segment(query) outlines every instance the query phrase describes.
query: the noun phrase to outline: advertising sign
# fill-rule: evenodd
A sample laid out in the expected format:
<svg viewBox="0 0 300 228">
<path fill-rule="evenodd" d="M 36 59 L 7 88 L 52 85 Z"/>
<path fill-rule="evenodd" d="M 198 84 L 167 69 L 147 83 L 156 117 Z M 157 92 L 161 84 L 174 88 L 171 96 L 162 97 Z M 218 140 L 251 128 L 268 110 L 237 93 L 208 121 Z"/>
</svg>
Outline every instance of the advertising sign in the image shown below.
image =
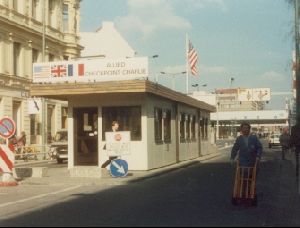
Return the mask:
<svg viewBox="0 0 300 228">
<path fill-rule="evenodd" d="M 238 92 L 238 100 L 242 102 L 249 101 L 253 101 L 253 93 L 252 89 L 239 89 Z"/>
<path fill-rule="evenodd" d="M 270 101 L 271 97 L 271 92 L 270 88 L 253 88 L 251 89 L 238 89 L 238 100 L 241 102 L 251 101 L 252 102 L 269 101 Z"/>
<path fill-rule="evenodd" d="M 128 131 L 120 131 L 118 132 L 105 132 L 106 142 L 106 147 L 107 155 L 110 156 L 119 156 L 126 155 L 130 154 L 130 132 Z"/>
<path fill-rule="evenodd" d="M 35 63 L 33 66 L 33 83 L 46 83 L 69 82 L 92 82 L 122 80 L 130 80 L 148 77 L 148 57 L 139 57 L 137 58 L 113 59 L 90 59 L 74 61 L 49 62 L 47 63 Z"/>
</svg>

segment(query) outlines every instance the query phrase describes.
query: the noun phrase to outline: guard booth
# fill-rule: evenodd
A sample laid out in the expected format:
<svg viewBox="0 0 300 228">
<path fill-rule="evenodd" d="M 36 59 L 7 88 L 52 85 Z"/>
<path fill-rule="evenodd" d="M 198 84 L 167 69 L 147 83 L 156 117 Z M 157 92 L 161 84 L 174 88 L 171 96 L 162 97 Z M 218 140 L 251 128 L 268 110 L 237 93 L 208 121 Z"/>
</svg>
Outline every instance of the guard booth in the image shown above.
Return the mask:
<svg viewBox="0 0 300 228">
<path fill-rule="evenodd" d="M 84 77 L 89 78 L 90 81 L 70 81 L 64 83 L 62 78 L 67 81 L 68 77 L 61 77 L 57 83 L 33 83 L 31 90 L 31 96 L 42 97 L 60 100 L 68 101 L 68 166 L 71 176 L 90 177 L 101 177 L 101 165 L 109 158 L 105 149 L 106 141 L 106 132 L 111 131 L 111 124 L 114 120 L 120 123 L 120 131 L 130 132 L 130 153 L 122 155 L 122 159 L 128 162 L 129 170 L 148 170 L 166 166 L 186 160 L 193 159 L 206 154 L 216 152 L 216 147 L 211 140 L 212 136 L 209 117 L 211 112 L 215 112 L 215 107 L 142 78 L 138 80 L 115 80 L 103 81 L 91 80 L 88 76 L 90 71 L 86 69 Z M 146 76 L 148 71 L 142 68 L 143 63 L 138 64 L 135 70 L 126 69 L 134 66 L 126 61 L 134 61 L 127 58 L 113 73 L 119 73 L 129 72 Z M 98 72 L 96 78 L 101 74 Z"/>
</svg>

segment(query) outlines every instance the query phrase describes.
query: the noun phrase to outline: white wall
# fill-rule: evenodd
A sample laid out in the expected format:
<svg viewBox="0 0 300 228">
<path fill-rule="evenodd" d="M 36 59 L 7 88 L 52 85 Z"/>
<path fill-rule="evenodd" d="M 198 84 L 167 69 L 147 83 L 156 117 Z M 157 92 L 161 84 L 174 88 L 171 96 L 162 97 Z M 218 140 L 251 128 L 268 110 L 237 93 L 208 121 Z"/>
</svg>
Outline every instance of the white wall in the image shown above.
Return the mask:
<svg viewBox="0 0 300 228">
<path fill-rule="evenodd" d="M 142 141 L 131 141 L 131 154 L 121 157 L 128 162 L 130 170 L 147 170 L 148 159 L 147 154 L 147 143 L 146 139 L 147 131 L 146 133 L 147 117 L 145 116 L 144 95 L 128 94 L 127 95 L 123 94 L 119 95 L 115 94 L 113 95 L 108 95 L 82 96 L 74 97 L 69 100 L 69 108 L 71 109 L 75 107 L 98 107 L 99 114 L 98 119 L 98 130 L 99 128 L 98 140 L 99 166 L 108 159 L 108 157 L 103 149 L 105 143 L 102 139 L 102 107 L 125 106 L 142 106 Z M 72 111 L 69 111 L 69 115 L 68 128 L 71 133 L 69 131 L 69 139 L 72 139 L 69 141 L 70 155 L 69 168 L 74 168 L 74 157 L 73 159 L 74 147 L 73 135 L 74 129 L 74 124 Z"/>
<path fill-rule="evenodd" d="M 148 169 L 152 169 L 165 166 L 176 163 L 176 146 L 175 123 L 175 114 L 174 109 L 171 102 L 157 97 L 149 96 L 147 98 L 147 114 L 148 118 L 147 123 L 147 128 L 148 136 L 147 134 L 148 144 L 148 159 L 149 157 Z M 172 111 L 171 130 L 171 143 L 161 143 L 157 144 L 155 141 L 155 132 L 154 109 L 156 108 L 168 109 Z"/>
<path fill-rule="evenodd" d="M 193 141 L 187 140 L 183 142 L 180 142 L 180 138 L 178 139 L 180 143 L 179 144 L 179 152 L 180 150 L 179 156 L 179 160 L 182 161 L 191 159 L 199 157 L 200 152 L 199 151 L 198 127 L 198 122 L 196 125 L 196 141 Z M 179 105 L 178 110 L 180 116 L 180 113 L 184 113 L 190 115 L 195 115 L 197 118 L 197 109 L 193 108 L 183 105 Z"/>
</svg>

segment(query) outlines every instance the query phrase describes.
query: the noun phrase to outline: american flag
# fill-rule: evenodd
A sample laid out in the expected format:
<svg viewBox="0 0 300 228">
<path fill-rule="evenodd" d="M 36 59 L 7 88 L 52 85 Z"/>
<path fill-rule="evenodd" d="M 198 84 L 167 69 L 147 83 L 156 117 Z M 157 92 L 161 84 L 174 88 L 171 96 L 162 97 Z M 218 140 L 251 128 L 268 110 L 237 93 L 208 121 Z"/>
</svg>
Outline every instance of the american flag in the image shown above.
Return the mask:
<svg viewBox="0 0 300 228">
<path fill-rule="evenodd" d="M 46 65 L 37 65 L 33 67 L 33 77 L 36 78 L 40 78 L 49 77 L 50 73 L 50 66 Z"/>
<path fill-rule="evenodd" d="M 188 59 L 191 71 L 191 72 L 193 75 L 197 75 L 198 73 L 197 67 L 196 65 L 198 60 L 198 56 L 196 51 L 193 46 L 191 42 L 189 40 L 189 42 Z"/>
<path fill-rule="evenodd" d="M 66 77 L 67 75 L 67 66 L 65 65 L 55 65 L 51 66 L 51 76 L 54 77 Z"/>
</svg>

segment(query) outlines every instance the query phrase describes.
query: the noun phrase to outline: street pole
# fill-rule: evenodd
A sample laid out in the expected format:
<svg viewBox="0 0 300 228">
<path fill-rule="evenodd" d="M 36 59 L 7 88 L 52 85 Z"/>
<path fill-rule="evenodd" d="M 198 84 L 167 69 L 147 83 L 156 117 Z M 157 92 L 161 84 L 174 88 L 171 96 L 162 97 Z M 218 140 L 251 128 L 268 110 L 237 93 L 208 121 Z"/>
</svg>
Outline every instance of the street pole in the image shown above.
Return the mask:
<svg viewBox="0 0 300 228">
<path fill-rule="evenodd" d="M 300 83 L 299 64 L 299 5 L 298 0 L 296 0 L 294 1 L 295 5 L 295 61 L 296 65 L 295 69 L 296 79 L 296 117 L 297 125 L 300 124 Z M 296 164 L 296 174 L 298 185 L 298 189 L 300 195 L 300 189 L 299 170 L 299 148 L 296 148 L 295 154 Z"/>
<path fill-rule="evenodd" d="M 47 0 L 42 0 L 42 62 L 45 62 L 45 45 L 46 47 L 45 42 L 46 44 L 45 40 L 46 26 L 45 27 L 46 19 L 46 14 L 45 10 L 46 6 L 45 1 Z"/>
</svg>

